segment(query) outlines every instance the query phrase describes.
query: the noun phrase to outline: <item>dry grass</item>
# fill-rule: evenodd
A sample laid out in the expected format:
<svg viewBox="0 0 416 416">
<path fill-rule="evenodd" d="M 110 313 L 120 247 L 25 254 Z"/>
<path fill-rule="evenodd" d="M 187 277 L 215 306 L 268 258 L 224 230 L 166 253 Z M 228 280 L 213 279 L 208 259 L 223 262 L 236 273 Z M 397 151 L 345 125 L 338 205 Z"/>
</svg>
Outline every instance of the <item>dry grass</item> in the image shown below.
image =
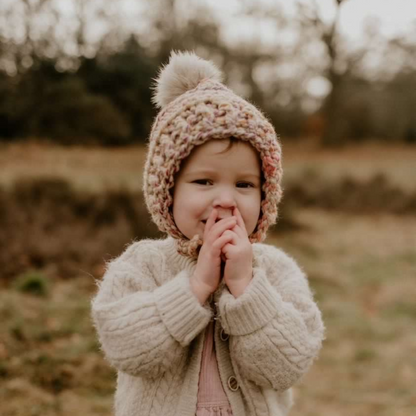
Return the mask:
<svg viewBox="0 0 416 416">
<path fill-rule="evenodd" d="M 26 144 L 17 144 L 5 145 L 0 148 L 0 164 L 2 171 L 0 178 L 0 185 L 8 186 L 14 183 L 17 179 L 38 177 L 47 178 L 60 178 L 70 181 L 77 189 L 100 192 L 104 189 L 124 188 L 135 191 L 141 189 L 141 180 L 145 154 L 145 147 L 119 148 L 86 148 L 78 146 L 70 147 L 63 147 L 33 142 Z"/>
<path fill-rule="evenodd" d="M 9 185 L 18 178 L 27 177 L 57 177 L 69 180 L 78 188 L 100 192 L 104 188 L 124 188 L 135 191 L 141 188 L 141 180 L 145 154 L 145 146 L 109 149 L 104 148 L 62 147 L 33 142 L 28 144 L 22 143 L 3 145 L 0 149 L 0 164 L 2 171 L 0 178 L 0 185 Z M 362 180 L 366 180 L 378 174 L 386 175 L 392 183 L 407 191 L 416 191 L 416 146 L 394 145 L 384 146 L 373 143 L 336 150 L 322 150 L 313 144 L 303 143 L 297 144 L 283 143 L 285 178 L 285 182 L 295 182 L 298 178 L 310 175 L 321 177 L 327 182 L 333 182 L 345 177 Z"/>
<path fill-rule="evenodd" d="M 0 398 L 1 416 L 49 416 L 81 414 L 95 416 L 111 414 L 112 401 L 111 397 L 114 387 L 114 373 L 105 363 L 100 353 L 89 317 L 89 299 L 94 288 L 93 279 L 85 276 L 69 281 L 56 280 L 51 283 L 51 292 L 49 296 L 36 296 L 9 289 L 0 292 L 0 315 L 2 322 L 0 333 Z"/>
<path fill-rule="evenodd" d="M 362 181 L 368 180 L 377 175 L 386 176 L 391 184 L 407 191 L 416 192 L 416 184 L 414 180 L 416 176 L 416 146 L 394 145 L 383 145 L 378 142 L 352 146 L 336 150 L 332 149 L 320 149 L 315 144 L 301 143 L 297 144 L 283 145 L 285 176 L 286 182 L 296 182 L 297 178 L 301 177 L 307 174 L 322 178 L 327 182 L 332 183 L 346 177 Z"/>
<path fill-rule="evenodd" d="M 327 329 L 327 337 L 319 360 L 297 388 L 298 398 L 293 416 L 339 415 L 369 416 L 410 416 L 415 414 L 416 396 L 414 385 L 416 381 L 416 336 L 413 328 L 416 322 L 416 286 L 414 282 L 416 275 L 416 219 L 395 217 L 389 215 L 361 216 L 327 213 L 309 210 L 297 213 L 298 220 L 306 226 L 300 233 L 271 237 L 269 242 L 286 248 L 305 268 L 322 310 Z"/>
</svg>

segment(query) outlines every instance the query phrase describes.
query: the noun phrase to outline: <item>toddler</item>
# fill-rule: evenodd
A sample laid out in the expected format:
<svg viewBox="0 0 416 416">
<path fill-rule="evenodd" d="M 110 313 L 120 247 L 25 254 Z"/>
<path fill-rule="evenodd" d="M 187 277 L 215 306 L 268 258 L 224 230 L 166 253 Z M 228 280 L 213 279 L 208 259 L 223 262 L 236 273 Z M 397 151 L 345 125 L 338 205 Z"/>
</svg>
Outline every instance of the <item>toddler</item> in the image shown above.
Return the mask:
<svg viewBox="0 0 416 416">
<path fill-rule="evenodd" d="M 92 305 L 92 315 L 106 359 L 118 370 L 115 416 L 286 416 L 292 404 L 291 386 L 307 371 L 320 350 L 324 330 L 320 312 L 314 302 L 306 278 L 293 259 L 277 248 L 262 244 L 269 226 L 276 221 L 278 204 L 281 198 L 281 150 L 273 127 L 259 110 L 221 84 L 221 74 L 215 66 L 191 53 L 172 53 L 168 65 L 160 71 L 154 100 L 161 109 L 152 128 L 144 174 L 144 194 L 147 207 L 160 230 L 168 234 L 164 240 L 144 240 L 131 244 L 121 256 L 110 262 Z"/>
</svg>

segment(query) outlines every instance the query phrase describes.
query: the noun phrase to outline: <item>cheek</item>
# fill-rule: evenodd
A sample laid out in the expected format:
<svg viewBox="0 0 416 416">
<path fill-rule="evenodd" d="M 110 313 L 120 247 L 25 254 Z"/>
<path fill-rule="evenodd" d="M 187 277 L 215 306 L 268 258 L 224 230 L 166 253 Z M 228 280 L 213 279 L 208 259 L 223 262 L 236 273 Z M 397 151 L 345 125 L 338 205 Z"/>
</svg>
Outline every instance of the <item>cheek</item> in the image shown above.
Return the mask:
<svg viewBox="0 0 416 416">
<path fill-rule="evenodd" d="M 261 214 L 261 200 L 260 195 L 254 197 L 247 200 L 243 206 L 243 209 L 241 210 L 244 221 L 249 235 L 253 232 L 257 224 Z"/>
<path fill-rule="evenodd" d="M 196 192 L 192 192 L 184 187 L 185 188 L 180 189 L 174 193 L 173 206 L 173 215 L 179 216 L 183 218 L 193 218 L 203 214 L 205 211 L 205 201 L 203 197 Z"/>
<path fill-rule="evenodd" d="M 260 215 L 261 210 L 261 206 L 262 196 L 260 191 L 254 195 L 253 196 L 251 199 L 251 204 L 250 204 L 252 215 L 253 215 L 258 219 Z"/>
</svg>

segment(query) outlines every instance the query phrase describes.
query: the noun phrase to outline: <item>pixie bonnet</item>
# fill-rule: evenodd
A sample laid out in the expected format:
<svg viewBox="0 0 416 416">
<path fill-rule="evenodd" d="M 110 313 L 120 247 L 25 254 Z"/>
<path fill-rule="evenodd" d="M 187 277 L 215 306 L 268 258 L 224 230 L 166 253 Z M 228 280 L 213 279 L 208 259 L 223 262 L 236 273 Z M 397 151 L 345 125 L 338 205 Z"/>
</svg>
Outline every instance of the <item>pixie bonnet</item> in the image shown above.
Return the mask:
<svg viewBox="0 0 416 416">
<path fill-rule="evenodd" d="M 168 64 L 162 68 L 156 81 L 153 102 L 161 109 L 154 122 L 149 139 L 148 149 L 143 178 L 143 189 L 145 201 L 153 220 L 160 230 L 176 239 L 178 252 L 183 255 L 195 258 L 202 243 L 201 236 L 197 235 L 190 240 L 182 234 L 175 224 L 171 209 L 173 201 L 172 194 L 175 175 L 180 169 L 181 162 L 190 155 L 193 148 L 211 139 L 226 139 L 232 137 L 250 143 L 258 152 L 261 158 L 263 175 L 261 211 L 257 225 L 249 239 L 252 243 L 261 242 L 265 239 L 268 228 L 277 221 L 277 207 L 282 195 L 280 182 L 282 174 L 281 159 L 281 149 L 274 128 L 259 109 L 234 93 L 221 83 L 222 75 L 212 62 L 204 60 L 189 52 L 172 52 Z"/>
</svg>

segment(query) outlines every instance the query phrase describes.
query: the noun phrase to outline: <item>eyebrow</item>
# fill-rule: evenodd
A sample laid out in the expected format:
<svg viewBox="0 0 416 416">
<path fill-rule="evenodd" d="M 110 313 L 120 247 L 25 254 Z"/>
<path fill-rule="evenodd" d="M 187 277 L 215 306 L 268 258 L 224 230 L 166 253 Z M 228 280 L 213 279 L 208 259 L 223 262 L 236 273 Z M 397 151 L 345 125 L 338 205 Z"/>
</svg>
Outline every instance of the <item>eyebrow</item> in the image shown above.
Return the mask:
<svg viewBox="0 0 416 416">
<path fill-rule="evenodd" d="M 188 172 L 183 175 L 184 177 L 195 176 L 202 176 L 200 177 L 214 175 L 218 173 L 216 170 L 204 169 L 202 170 L 196 170 Z M 239 172 L 238 176 L 240 177 L 249 178 L 259 179 L 262 177 L 258 174 L 256 174 L 248 172 Z"/>
</svg>

